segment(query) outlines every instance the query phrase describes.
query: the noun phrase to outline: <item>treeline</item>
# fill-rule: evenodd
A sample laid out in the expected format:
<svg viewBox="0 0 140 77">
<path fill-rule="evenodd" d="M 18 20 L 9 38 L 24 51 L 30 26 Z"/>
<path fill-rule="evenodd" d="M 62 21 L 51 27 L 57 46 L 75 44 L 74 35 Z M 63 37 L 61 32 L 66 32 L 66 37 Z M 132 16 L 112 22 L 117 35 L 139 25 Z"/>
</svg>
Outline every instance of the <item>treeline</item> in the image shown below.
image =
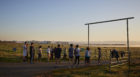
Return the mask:
<svg viewBox="0 0 140 77">
<path fill-rule="evenodd" d="M 16 41 L 1 41 L 0 39 L 0 43 L 16 43 Z"/>
</svg>

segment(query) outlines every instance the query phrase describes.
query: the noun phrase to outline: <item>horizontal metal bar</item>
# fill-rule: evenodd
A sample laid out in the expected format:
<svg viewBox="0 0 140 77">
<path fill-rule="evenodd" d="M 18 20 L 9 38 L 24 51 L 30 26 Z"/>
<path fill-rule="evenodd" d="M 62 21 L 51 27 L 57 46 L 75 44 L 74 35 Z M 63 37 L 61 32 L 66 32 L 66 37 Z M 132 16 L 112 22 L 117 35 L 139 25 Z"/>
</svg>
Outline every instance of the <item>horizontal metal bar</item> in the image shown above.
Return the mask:
<svg viewBox="0 0 140 77">
<path fill-rule="evenodd" d="M 102 23 L 112 22 L 117 21 L 126 20 L 130 19 L 134 19 L 134 17 L 128 17 L 126 18 L 116 19 L 112 20 L 102 21 L 97 22 L 87 23 L 85 25 L 97 24 Z"/>
</svg>

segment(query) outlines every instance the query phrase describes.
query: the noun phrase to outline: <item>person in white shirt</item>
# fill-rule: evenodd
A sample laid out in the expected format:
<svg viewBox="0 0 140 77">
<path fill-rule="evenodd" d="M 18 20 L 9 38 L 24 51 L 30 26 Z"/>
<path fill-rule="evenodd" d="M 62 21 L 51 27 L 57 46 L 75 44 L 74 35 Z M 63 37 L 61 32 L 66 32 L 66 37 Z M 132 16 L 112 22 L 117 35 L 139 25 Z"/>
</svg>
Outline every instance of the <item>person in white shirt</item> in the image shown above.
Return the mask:
<svg viewBox="0 0 140 77">
<path fill-rule="evenodd" d="M 78 65 L 80 61 L 79 57 L 80 59 L 80 50 L 79 45 L 76 45 L 75 52 L 74 50 L 75 58 L 75 63 L 76 65 L 78 60 Z"/>
<path fill-rule="evenodd" d="M 85 64 L 89 64 L 90 62 L 90 60 L 91 52 L 89 47 L 88 46 L 85 52 Z"/>
<path fill-rule="evenodd" d="M 47 50 L 48 62 L 50 59 L 51 53 L 51 49 L 49 45 L 47 49 Z"/>
<path fill-rule="evenodd" d="M 27 61 L 27 53 L 28 55 L 27 48 L 27 44 L 28 46 L 27 42 L 25 42 L 23 48 L 23 60 L 24 62 Z"/>
</svg>

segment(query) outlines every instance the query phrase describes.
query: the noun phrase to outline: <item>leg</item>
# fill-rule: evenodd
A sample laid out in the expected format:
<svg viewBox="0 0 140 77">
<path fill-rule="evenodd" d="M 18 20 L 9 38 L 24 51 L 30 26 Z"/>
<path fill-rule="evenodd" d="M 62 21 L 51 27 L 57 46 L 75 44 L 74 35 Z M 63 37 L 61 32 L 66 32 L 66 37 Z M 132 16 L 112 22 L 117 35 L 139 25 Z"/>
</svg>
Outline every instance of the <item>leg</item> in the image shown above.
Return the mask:
<svg viewBox="0 0 140 77">
<path fill-rule="evenodd" d="M 75 65 L 77 61 L 77 57 L 75 55 Z"/>
<path fill-rule="evenodd" d="M 78 61 L 78 65 L 80 62 L 79 57 L 81 56 L 76 57 L 79 59 L 77 59 Z"/>
<path fill-rule="evenodd" d="M 87 62 L 87 58 L 85 56 L 85 65 Z"/>
</svg>

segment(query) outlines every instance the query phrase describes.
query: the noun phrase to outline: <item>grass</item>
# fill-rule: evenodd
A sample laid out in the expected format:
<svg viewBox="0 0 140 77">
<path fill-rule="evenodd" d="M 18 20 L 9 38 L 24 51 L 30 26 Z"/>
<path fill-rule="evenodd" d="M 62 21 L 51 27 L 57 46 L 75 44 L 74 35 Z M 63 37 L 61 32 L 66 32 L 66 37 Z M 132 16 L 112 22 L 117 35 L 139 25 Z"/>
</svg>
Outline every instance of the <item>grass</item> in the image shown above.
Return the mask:
<svg viewBox="0 0 140 77">
<path fill-rule="evenodd" d="M 25 44 L 19 43 L 0 43 L 0 62 L 16 62 L 17 59 L 17 62 L 22 62 L 23 49 L 23 45 Z M 109 60 L 109 57 L 110 49 L 114 49 L 114 48 L 118 50 L 119 51 L 126 51 L 126 47 L 102 47 L 102 56 L 101 60 Z M 42 61 L 46 61 L 47 59 L 47 57 L 46 50 L 48 46 L 51 46 L 56 47 L 56 45 L 48 44 L 36 44 L 34 45 L 35 47 L 36 52 L 35 55 L 35 59 L 37 59 L 37 55 L 38 57 L 37 53 L 39 45 L 42 45 L 43 52 L 42 57 Z M 98 56 L 98 54 L 97 47 L 90 47 L 91 49 L 91 53 L 92 51 L 91 56 L 91 60 L 97 60 Z M 132 56 L 133 59 L 133 57 L 136 58 L 139 56 L 137 54 L 139 53 L 140 47 L 134 47 L 130 48 L 131 52 L 134 52 L 130 54 L 135 55 L 137 56 Z M 81 47 L 83 51 L 80 53 L 81 57 L 79 58 L 82 60 L 84 60 L 84 52 L 85 54 L 84 50 L 86 49 L 86 46 L 80 46 L 80 49 Z M 69 45 L 61 45 L 62 48 L 66 47 L 68 50 Z M 17 51 L 15 52 L 14 53 L 13 48 L 17 48 Z M 12 60 L 14 57 L 15 59 L 14 61 Z M 62 57 L 63 55 L 63 50 L 62 52 Z M 29 48 L 28 46 L 28 50 L 29 52 Z M 127 58 L 127 53 L 126 56 Z M 46 57 L 46 60 L 45 59 Z"/>
<path fill-rule="evenodd" d="M 108 66 L 109 65 L 104 65 L 100 66 L 94 66 L 78 68 L 66 69 L 61 69 L 48 72 L 38 75 L 38 77 L 127 77 L 128 75 L 128 69 L 127 65 L 123 65 L 111 68 L 111 72 L 109 71 Z M 14 62 L 12 63 L 19 62 L 17 63 L 22 62 L 23 46 L 25 44 L 19 43 L 0 43 L 0 62 Z M 140 47 L 132 47 L 130 48 L 131 54 L 131 66 L 130 77 L 140 77 L 140 54 Z M 126 53 L 126 57 L 128 56 L 126 51 L 126 47 L 102 47 L 102 56 L 101 60 L 109 60 L 109 55 L 110 49 L 114 49 L 114 48 L 120 52 L 121 51 L 125 51 Z M 35 44 L 36 53 L 35 54 L 35 59 L 37 62 L 37 54 L 38 46 L 41 45 L 42 45 L 43 49 L 42 60 L 40 61 L 45 62 L 47 61 L 47 58 L 46 49 L 48 45 L 53 46 L 49 44 Z M 98 47 L 91 47 L 91 52 L 92 52 L 91 56 L 91 60 L 97 60 L 98 55 L 97 48 Z M 80 60 L 84 60 L 84 52 L 83 50 L 80 54 L 81 55 Z M 86 49 L 86 46 L 80 46 L 80 48 L 83 48 L 84 51 Z M 17 51 L 15 52 L 11 49 L 16 48 L 17 48 Z M 70 47 L 68 46 L 70 45 L 65 45 L 66 48 Z M 57 45 L 52 45 L 55 46 Z M 64 46 L 63 44 L 63 46 L 62 49 Z M 63 51 L 62 54 L 63 56 Z M 54 61 L 53 59 L 52 61 Z"/>
<path fill-rule="evenodd" d="M 39 75 L 36 77 L 128 77 L 128 68 L 127 64 L 119 66 L 118 66 L 110 69 L 112 70 L 110 71 L 109 72 L 108 65 L 92 66 L 79 68 L 65 69 L 60 69 L 49 72 L 46 72 Z M 137 59 L 137 63 L 132 63 L 131 66 L 131 70 L 129 74 L 130 77 L 140 77 L 140 72 L 139 74 L 140 70 L 140 60 Z"/>
</svg>

